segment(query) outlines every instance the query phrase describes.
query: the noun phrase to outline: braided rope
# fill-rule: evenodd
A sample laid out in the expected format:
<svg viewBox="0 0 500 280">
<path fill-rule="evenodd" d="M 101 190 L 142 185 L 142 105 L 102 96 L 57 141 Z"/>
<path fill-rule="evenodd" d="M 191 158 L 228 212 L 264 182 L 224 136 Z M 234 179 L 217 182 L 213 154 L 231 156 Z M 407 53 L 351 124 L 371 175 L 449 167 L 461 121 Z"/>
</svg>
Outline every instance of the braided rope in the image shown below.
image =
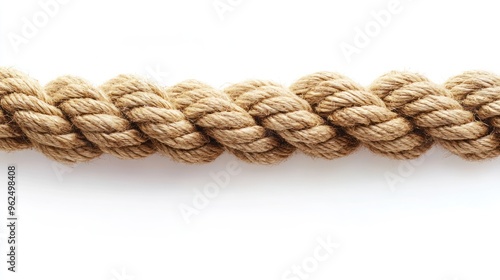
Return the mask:
<svg viewBox="0 0 500 280">
<path fill-rule="evenodd" d="M 159 152 L 179 162 L 192 163 L 204 163 L 214 161 L 225 149 L 244 161 L 263 164 L 272 164 L 282 161 L 298 150 L 314 157 L 333 159 L 350 154 L 361 144 L 378 154 L 397 159 L 411 159 L 422 155 L 436 142 L 452 153 L 469 160 L 492 158 L 500 155 L 500 77 L 483 71 L 466 72 L 451 78 L 442 86 L 433 83 L 421 75 L 408 72 L 390 72 L 377 79 L 369 88 L 362 87 L 346 77 L 335 73 L 321 72 L 303 77 L 288 88 L 269 81 L 252 80 L 232 85 L 221 91 L 194 80 L 185 81 L 171 87 L 163 88 L 136 76 L 120 75 L 97 88 L 81 78 L 69 76 L 60 77 L 42 88 L 37 81 L 18 71 L 8 68 L 0 68 L 0 150 L 8 151 L 35 148 L 54 160 L 69 163 L 87 161 L 106 153 L 125 159 L 141 158 Z"/>
</svg>

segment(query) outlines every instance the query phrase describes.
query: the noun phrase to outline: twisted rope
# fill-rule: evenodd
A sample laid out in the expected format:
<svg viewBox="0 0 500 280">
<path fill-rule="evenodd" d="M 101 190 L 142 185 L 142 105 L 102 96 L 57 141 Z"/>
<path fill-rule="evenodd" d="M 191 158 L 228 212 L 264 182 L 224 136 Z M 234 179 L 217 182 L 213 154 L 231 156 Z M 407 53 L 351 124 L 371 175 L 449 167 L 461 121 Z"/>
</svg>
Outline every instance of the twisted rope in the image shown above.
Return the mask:
<svg viewBox="0 0 500 280">
<path fill-rule="evenodd" d="M 390 72 L 380 77 L 368 88 L 362 87 L 346 77 L 335 73 L 321 72 L 303 77 L 288 88 L 269 81 L 252 80 L 232 85 L 221 91 L 194 80 L 185 81 L 171 87 L 163 88 L 136 76 L 120 75 L 97 88 L 81 78 L 69 76 L 60 77 L 42 88 L 37 81 L 18 71 L 8 68 L 0 68 L 0 149 L 6 151 L 35 148 L 54 160 L 69 163 L 87 161 L 106 153 L 125 159 L 141 158 L 159 152 L 179 162 L 192 163 L 204 163 L 214 161 L 225 149 L 244 161 L 263 164 L 272 164 L 282 161 L 298 150 L 314 157 L 333 159 L 350 154 L 361 144 L 378 154 L 397 159 L 411 159 L 422 155 L 436 142 L 451 152 L 465 159 L 474 160 L 496 157 L 500 152 L 500 77 L 483 71 L 466 72 L 451 78 L 442 86 L 433 83 L 421 75 L 408 72 Z"/>
</svg>

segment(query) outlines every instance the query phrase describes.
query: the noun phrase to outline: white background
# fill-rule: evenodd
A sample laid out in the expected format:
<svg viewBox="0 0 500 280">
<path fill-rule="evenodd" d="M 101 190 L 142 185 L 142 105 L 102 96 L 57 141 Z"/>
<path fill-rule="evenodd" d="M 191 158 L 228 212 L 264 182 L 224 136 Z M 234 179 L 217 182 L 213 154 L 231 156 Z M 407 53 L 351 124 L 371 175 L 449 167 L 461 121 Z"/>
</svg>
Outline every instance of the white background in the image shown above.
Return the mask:
<svg viewBox="0 0 500 280">
<path fill-rule="evenodd" d="M 210 164 L 194 166 L 179 164 L 159 155 L 140 160 L 120 160 L 109 156 L 71 167 L 56 164 L 36 151 L 0 152 L 0 182 L 6 186 L 8 163 L 18 167 L 19 220 L 17 273 L 8 272 L 6 265 L 6 187 L 1 188 L 0 279 L 94 279 L 117 280 L 194 279 L 314 279 L 368 279 L 487 280 L 500 278 L 500 208 L 499 159 L 480 162 L 466 162 L 436 146 L 431 153 L 416 161 L 395 161 L 376 156 L 364 149 L 347 157 L 331 161 L 311 158 L 299 153 L 278 166 L 256 166 L 237 161 L 233 155 L 225 154 Z M 43 9 L 48 0 L 31 1 L 0 1 L 0 66 L 11 66 L 26 72 L 44 84 L 64 73 L 82 76 L 97 85 L 121 73 L 140 74 L 167 86 L 193 77 L 219 88 L 249 78 L 269 79 L 288 85 L 303 75 L 322 70 L 338 71 L 365 85 L 389 70 L 408 70 L 420 72 L 439 84 L 465 70 L 480 69 L 500 73 L 498 6 L 492 1 L 400 1 L 396 10 L 388 9 L 389 0 L 365 1 L 272 1 L 257 0 L 141 1 L 93 1 L 73 0 Z M 342 43 L 356 46 L 354 39 L 368 25 L 373 35 L 348 59 L 341 50 Z M 220 192 L 204 202 L 198 196 L 207 184 L 220 184 Z M 187 222 L 179 210 L 182 205 L 199 209 Z M 373 26 L 374 14 L 390 10 L 391 18 Z M 336 245 L 329 252 L 321 248 L 321 240 L 329 240 Z M 22 31 L 32 22 L 37 30 L 23 35 Z M 295 265 L 306 271 L 298 276 L 290 272 Z M 228 164 L 240 173 L 226 176 Z M 213 178 L 214 172 L 228 180 L 221 183 Z"/>
</svg>

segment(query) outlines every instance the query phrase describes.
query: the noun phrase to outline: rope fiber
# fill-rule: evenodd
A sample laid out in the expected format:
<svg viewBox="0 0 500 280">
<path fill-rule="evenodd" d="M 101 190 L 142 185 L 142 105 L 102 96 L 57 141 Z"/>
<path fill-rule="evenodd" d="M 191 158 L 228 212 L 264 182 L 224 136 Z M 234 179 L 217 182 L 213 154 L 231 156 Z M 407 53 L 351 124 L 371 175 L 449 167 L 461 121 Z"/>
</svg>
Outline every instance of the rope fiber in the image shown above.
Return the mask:
<svg viewBox="0 0 500 280">
<path fill-rule="evenodd" d="M 43 87 L 28 75 L 10 68 L 0 68 L 0 150 L 9 151 L 34 148 L 56 161 L 68 163 L 85 162 L 106 153 L 125 159 L 138 159 L 158 152 L 179 162 L 192 163 L 205 163 L 213 161 L 225 150 L 248 162 L 263 164 L 274 164 L 286 159 L 297 150 L 314 157 L 332 159 L 348 155 L 363 145 L 375 153 L 394 159 L 414 159 L 425 153 L 436 142 L 450 152 L 470 161 L 496 157 L 500 154 L 500 77 L 484 71 L 470 71 L 451 78 L 443 85 L 436 84 L 419 74 L 408 72 L 390 72 L 380 77 L 366 88 L 339 74 L 327 72 L 319 72 L 301 78 L 288 88 L 269 81 L 250 80 L 232 85 L 220 90 L 195 80 L 188 80 L 170 87 L 162 87 L 137 76 L 121 75 L 97 87 L 78 77 L 68 76 L 59 77 Z"/>
</svg>

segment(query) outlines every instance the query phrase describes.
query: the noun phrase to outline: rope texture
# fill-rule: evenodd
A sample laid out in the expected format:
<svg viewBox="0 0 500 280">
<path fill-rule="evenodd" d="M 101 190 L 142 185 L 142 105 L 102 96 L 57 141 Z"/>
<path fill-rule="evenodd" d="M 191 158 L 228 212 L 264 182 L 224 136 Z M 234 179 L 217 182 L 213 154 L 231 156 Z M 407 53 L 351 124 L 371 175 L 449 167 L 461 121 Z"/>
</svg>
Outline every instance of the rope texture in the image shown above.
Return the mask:
<svg viewBox="0 0 500 280">
<path fill-rule="evenodd" d="M 327 72 L 320 72 L 303 77 L 288 88 L 269 81 L 250 80 L 219 90 L 192 79 L 165 89 L 137 76 L 120 75 L 97 88 L 83 79 L 71 76 L 60 77 L 43 87 L 35 80 L 25 74 L 10 68 L 0 68 L 0 150 L 8 151 L 35 148 L 54 160 L 67 163 L 85 162 L 106 153 L 125 159 L 137 159 L 159 152 L 177 161 L 187 163 L 205 163 L 213 161 L 225 150 L 248 162 L 263 164 L 274 164 L 286 159 L 297 150 L 314 157 L 332 159 L 348 155 L 362 144 L 375 153 L 395 159 L 410 159 L 419 157 L 436 142 L 452 153 L 470 161 L 495 157 L 500 154 L 500 77 L 484 71 L 470 71 L 451 78 L 443 86 L 433 83 L 421 75 L 409 72 L 390 72 L 375 80 L 371 86 L 366 88 L 339 74 Z"/>
</svg>

